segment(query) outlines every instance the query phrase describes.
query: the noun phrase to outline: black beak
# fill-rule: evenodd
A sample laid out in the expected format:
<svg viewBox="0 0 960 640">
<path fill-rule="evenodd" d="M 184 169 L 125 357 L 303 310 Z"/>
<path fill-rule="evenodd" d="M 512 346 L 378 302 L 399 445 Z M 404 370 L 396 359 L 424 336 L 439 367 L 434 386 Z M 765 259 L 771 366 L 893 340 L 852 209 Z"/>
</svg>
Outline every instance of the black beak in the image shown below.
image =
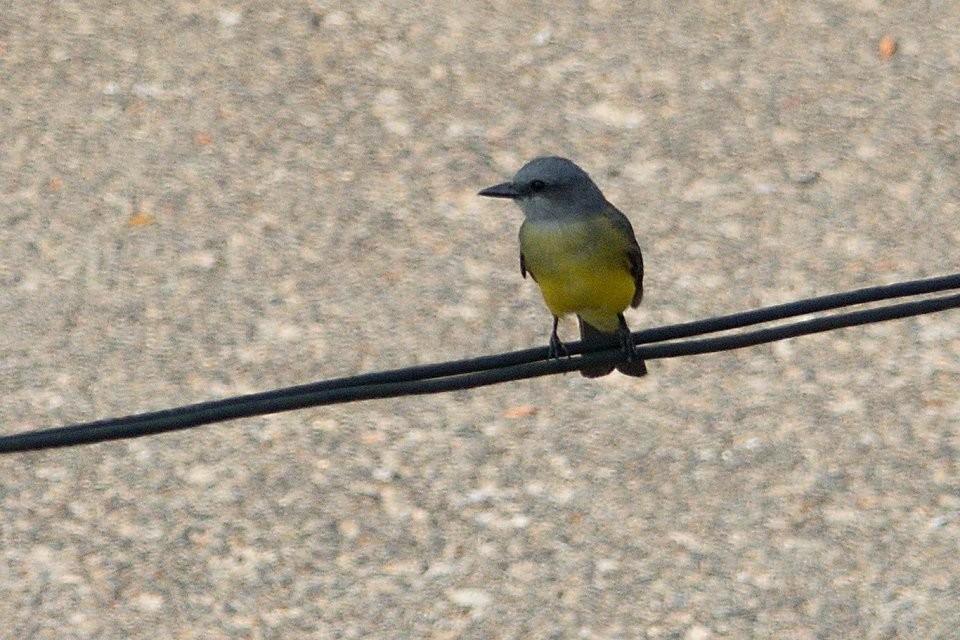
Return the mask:
<svg viewBox="0 0 960 640">
<path fill-rule="evenodd" d="M 478 195 L 488 197 L 515 199 L 519 197 L 519 194 L 511 181 L 489 187 L 478 192 Z"/>
</svg>

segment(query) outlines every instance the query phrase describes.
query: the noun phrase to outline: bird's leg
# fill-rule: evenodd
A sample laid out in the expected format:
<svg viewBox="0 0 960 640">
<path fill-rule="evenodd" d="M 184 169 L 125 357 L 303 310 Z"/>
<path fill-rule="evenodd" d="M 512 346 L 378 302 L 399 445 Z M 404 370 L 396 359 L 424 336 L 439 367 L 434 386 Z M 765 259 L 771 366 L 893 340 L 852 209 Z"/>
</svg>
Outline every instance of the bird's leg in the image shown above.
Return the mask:
<svg viewBox="0 0 960 640">
<path fill-rule="evenodd" d="M 558 333 L 558 329 L 559 317 L 555 316 L 554 315 L 552 331 L 549 343 L 549 357 L 552 359 L 558 359 L 564 356 L 569 357 L 568 351 L 559 338 Z"/>
<path fill-rule="evenodd" d="M 622 349 L 627 357 L 628 361 L 640 360 L 636 351 L 630 330 L 622 313 L 618 313 L 619 329 L 618 333 Z"/>
</svg>

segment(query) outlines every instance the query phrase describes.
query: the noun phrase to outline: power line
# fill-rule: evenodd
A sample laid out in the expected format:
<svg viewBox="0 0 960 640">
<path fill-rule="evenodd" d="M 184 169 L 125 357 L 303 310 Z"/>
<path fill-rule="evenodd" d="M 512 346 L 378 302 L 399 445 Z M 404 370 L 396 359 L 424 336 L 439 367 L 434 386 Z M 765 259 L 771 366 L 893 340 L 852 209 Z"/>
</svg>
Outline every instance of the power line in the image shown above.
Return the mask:
<svg viewBox="0 0 960 640">
<path fill-rule="evenodd" d="M 145 436 L 218 422 L 331 404 L 460 390 L 578 370 L 586 366 L 620 363 L 625 355 L 619 347 L 584 354 L 582 343 L 569 343 L 570 358 L 550 359 L 547 347 L 353 376 L 163 410 L 43 430 L 24 432 L 0 437 L 0 454 L 45 449 Z M 956 294 L 827 315 L 747 332 L 708 338 L 689 338 L 868 303 L 960 289 L 960 274 L 861 289 L 697 321 L 643 330 L 633 334 L 639 356 L 645 360 L 706 354 L 751 346 L 821 332 L 942 311 L 960 307 L 960 294 Z"/>
</svg>

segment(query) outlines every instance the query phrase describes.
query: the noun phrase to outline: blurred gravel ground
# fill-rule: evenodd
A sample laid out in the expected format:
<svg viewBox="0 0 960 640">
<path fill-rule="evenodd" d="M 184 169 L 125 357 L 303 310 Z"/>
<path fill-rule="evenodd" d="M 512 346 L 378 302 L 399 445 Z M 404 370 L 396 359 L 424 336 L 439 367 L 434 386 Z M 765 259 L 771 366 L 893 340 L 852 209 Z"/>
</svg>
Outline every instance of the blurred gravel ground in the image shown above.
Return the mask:
<svg viewBox="0 0 960 640">
<path fill-rule="evenodd" d="M 550 322 L 534 285 L 518 276 L 515 209 L 474 196 L 539 153 L 567 154 L 586 169 L 636 226 L 648 267 L 646 303 L 629 317 L 634 327 L 689 320 L 817 294 L 960 271 L 960 5 L 954 2 L 430 2 L 16 2 L 0 1 L 0 414 L 4 433 L 155 409 L 341 375 L 545 344 Z M 683 638 L 957 638 L 960 609 L 960 315 L 950 312 L 718 355 L 651 363 L 648 379 L 559 377 L 452 394 L 303 411 L 145 439 L 0 458 L 0 636 L 6 638 Z M 897 51 L 880 53 L 884 34 L 896 38 Z"/>
</svg>

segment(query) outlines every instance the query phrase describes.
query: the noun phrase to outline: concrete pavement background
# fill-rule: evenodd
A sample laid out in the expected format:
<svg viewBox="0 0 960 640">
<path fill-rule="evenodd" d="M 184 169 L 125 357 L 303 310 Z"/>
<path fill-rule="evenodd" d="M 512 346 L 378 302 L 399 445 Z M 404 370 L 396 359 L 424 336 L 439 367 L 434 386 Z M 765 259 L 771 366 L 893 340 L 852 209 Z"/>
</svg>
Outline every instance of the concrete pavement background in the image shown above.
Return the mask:
<svg viewBox="0 0 960 640">
<path fill-rule="evenodd" d="M 149 410 L 331 377 L 546 344 L 550 321 L 534 286 L 518 276 L 515 207 L 475 197 L 476 190 L 505 179 L 534 154 L 559 153 L 579 162 L 635 224 L 647 264 L 647 298 L 630 319 L 634 328 L 690 320 L 813 295 L 959 271 L 960 5 L 949 2 L 674 3 L 224 2 L 186 0 L 172 3 L 2 3 L 0 10 L 0 414 L 4 433 Z M 126 442 L 0 458 L 0 636 L 12 638 L 895 638 L 952 638 L 960 624 L 960 324 L 954 312 L 716 355 L 651 363 L 647 379 L 558 377 L 446 395 L 309 410 Z M 877 52 L 885 33 L 900 44 L 892 58 Z"/>
</svg>

